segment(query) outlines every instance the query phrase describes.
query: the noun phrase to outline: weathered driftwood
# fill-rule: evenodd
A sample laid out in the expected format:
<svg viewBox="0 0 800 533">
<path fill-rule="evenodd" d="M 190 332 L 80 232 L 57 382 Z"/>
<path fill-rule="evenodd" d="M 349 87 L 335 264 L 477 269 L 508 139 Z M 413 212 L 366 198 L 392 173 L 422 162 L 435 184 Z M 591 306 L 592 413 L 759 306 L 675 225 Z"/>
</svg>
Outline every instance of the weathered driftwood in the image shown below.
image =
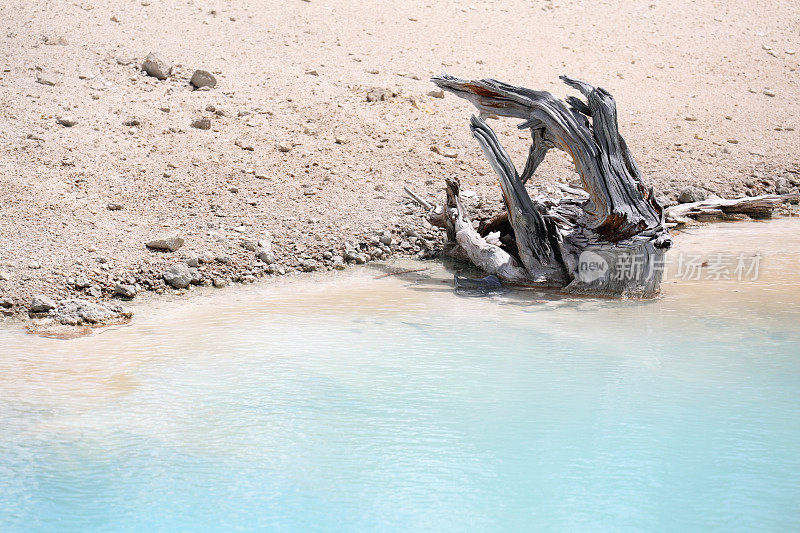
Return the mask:
<svg viewBox="0 0 800 533">
<path fill-rule="evenodd" d="M 470 122 L 471 130 L 498 177 L 505 202 L 506 214 L 485 225 L 480 233 L 472 227 L 458 199 L 458 182 L 449 178 L 447 184 L 447 203 L 443 206 L 433 206 L 409 191 L 429 212 L 430 223 L 447 229 L 450 254 L 467 258 L 484 271 L 506 281 L 538 284 L 557 287 L 569 292 L 615 296 L 653 296 L 659 289 L 664 252 L 672 245 L 664 221 L 664 211 L 643 183 L 639 169 L 618 130 L 615 101 L 607 91 L 563 76 L 565 83 L 581 92 L 587 101 L 569 96 L 565 102 L 547 93 L 513 86 L 491 79 L 469 81 L 442 74 L 431 79 L 440 87 L 470 101 L 484 116 L 489 114 L 522 119 L 521 129 L 531 129 L 532 144 L 521 176 L 493 131 L 482 119 L 473 116 Z M 558 148 L 570 154 L 581 180 L 582 190 L 564 187 L 577 197 L 559 200 L 530 197 L 524 185 L 551 148 Z"/>
<path fill-rule="evenodd" d="M 776 207 L 784 202 L 797 199 L 798 194 L 770 194 L 752 197 L 746 197 L 734 199 L 712 198 L 696 202 L 680 204 L 665 209 L 665 219 L 668 224 L 679 225 L 686 224 L 692 219 L 704 220 L 723 219 L 729 219 L 736 215 L 742 214 L 754 218 L 769 218 Z"/>
<path fill-rule="evenodd" d="M 447 193 L 447 203 L 443 206 L 434 206 L 418 196 L 409 189 L 405 189 L 408 195 L 428 210 L 428 220 L 431 224 L 446 229 L 448 238 L 444 249 L 447 254 L 456 258 L 470 261 L 479 268 L 506 281 L 522 283 L 529 279 L 526 271 L 515 257 L 502 248 L 498 239 L 498 234 L 480 235 L 467 217 L 459 198 L 459 182 L 449 177 L 446 181 Z"/>
<path fill-rule="evenodd" d="M 494 115 L 523 119 L 520 129 L 531 129 L 532 144 L 521 176 L 492 130 L 481 118 L 471 117 L 470 128 L 499 179 L 507 210 L 474 230 L 460 202 L 458 180 L 447 178 L 447 200 L 443 206 L 434 206 L 406 188 L 407 193 L 428 211 L 428 222 L 447 230 L 446 254 L 469 261 L 486 272 L 508 282 L 556 286 L 568 292 L 612 296 L 652 296 L 659 290 L 665 255 L 672 242 L 666 227 L 686 223 L 690 219 L 728 218 L 741 213 L 756 218 L 768 217 L 779 203 L 797 198 L 797 194 L 761 196 L 731 200 L 714 198 L 664 209 L 656 201 L 652 188 L 646 188 L 639 169 L 618 129 L 615 101 L 606 90 L 562 76 L 565 83 L 581 92 L 586 101 L 570 96 L 564 102 L 546 92 L 534 91 L 490 79 L 471 81 L 444 75 L 431 78 L 438 86 L 472 102 L 483 116 Z M 530 198 L 525 185 L 551 148 L 559 148 L 570 154 L 581 180 L 581 188 L 556 184 L 571 197 L 558 200 L 544 197 Z"/>
</svg>

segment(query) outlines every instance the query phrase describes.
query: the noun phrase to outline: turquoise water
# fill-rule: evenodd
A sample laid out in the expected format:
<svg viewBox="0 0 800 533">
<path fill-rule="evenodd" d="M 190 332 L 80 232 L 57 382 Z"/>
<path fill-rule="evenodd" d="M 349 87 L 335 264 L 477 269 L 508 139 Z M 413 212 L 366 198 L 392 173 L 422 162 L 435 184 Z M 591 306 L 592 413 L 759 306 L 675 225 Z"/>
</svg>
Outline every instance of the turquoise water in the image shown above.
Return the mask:
<svg viewBox="0 0 800 533">
<path fill-rule="evenodd" d="M 0 531 L 795 531 L 800 529 L 800 304 L 797 289 L 786 292 L 800 253 L 770 252 L 771 240 L 799 226 L 772 224 L 709 229 L 683 238 L 684 249 L 722 245 L 746 231 L 743 247 L 759 245 L 766 254 L 759 282 L 669 282 L 663 299 L 644 303 L 573 299 L 534 293 L 510 293 L 483 298 L 458 296 L 445 283 L 447 274 L 425 262 L 426 272 L 376 279 L 377 270 L 362 269 L 316 283 L 236 288 L 194 303 L 168 302 L 140 312 L 132 325 L 68 341 L 32 337 L 7 327 L 0 334 Z"/>
</svg>

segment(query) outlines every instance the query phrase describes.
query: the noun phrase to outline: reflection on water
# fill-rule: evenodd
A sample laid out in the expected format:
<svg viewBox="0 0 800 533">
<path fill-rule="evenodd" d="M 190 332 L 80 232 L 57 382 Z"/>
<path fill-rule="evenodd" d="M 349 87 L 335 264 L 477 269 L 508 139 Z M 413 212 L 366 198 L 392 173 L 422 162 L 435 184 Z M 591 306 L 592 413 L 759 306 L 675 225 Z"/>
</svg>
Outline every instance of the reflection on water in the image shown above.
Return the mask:
<svg viewBox="0 0 800 533">
<path fill-rule="evenodd" d="M 70 341 L 33 337 L 15 329 L 0 329 L 0 531 L 174 530 L 483 530 L 797 530 L 800 526 L 800 297 L 796 276 L 800 258 L 800 222 L 783 221 L 717 225 L 680 235 L 676 252 L 763 252 L 760 279 L 753 282 L 671 280 L 659 300 L 643 302 L 566 298 L 547 292 L 517 291 L 480 298 L 461 298 L 453 293 L 451 275 L 430 262 L 427 271 L 375 279 L 381 267 L 358 269 L 313 283 L 289 282 L 234 288 L 188 302 L 159 302 L 139 311 L 132 324 Z M 403 262 L 391 268 L 421 268 Z"/>
</svg>

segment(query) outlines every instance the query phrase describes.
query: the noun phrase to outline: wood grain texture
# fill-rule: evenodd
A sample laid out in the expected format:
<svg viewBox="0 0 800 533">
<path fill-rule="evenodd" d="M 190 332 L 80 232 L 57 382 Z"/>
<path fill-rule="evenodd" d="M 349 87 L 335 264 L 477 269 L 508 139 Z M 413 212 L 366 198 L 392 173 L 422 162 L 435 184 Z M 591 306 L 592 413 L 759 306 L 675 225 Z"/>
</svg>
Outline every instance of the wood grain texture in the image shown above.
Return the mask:
<svg viewBox="0 0 800 533">
<path fill-rule="evenodd" d="M 498 178 L 506 210 L 476 232 L 460 204 L 458 181 L 447 177 L 447 200 L 443 206 L 433 206 L 411 191 L 406 192 L 428 211 L 428 221 L 447 230 L 449 254 L 466 259 L 486 272 L 506 281 L 554 287 L 570 293 L 617 297 L 651 297 L 659 293 L 666 251 L 673 245 L 666 223 L 693 217 L 745 213 L 751 216 L 767 216 L 785 197 L 775 195 L 735 200 L 715 199 L 663 209 L 644 182 L 642 173 L 618 129 L 616 102 L 606 90 L 562 75 L 561 80 L 582 94 L 561 100 L 547 92 L 530 90 L 492 79 L 464 80 L 445 74 L 431 78 L 437 86 L 471 102 L 483 117 L 491 114 L 523 120 L 518 129 L 530 129 L 532 144 L 521 176 L 491 127 L 480 117 L 471 116 L 470 129 Z M 558 185 L 569 197 L 556 200 L 544 197 L 531 198 L 525 186 L 548 152 L 553 147 L 569 153 L 581 181 L 581 188 Z"/>
</svg>

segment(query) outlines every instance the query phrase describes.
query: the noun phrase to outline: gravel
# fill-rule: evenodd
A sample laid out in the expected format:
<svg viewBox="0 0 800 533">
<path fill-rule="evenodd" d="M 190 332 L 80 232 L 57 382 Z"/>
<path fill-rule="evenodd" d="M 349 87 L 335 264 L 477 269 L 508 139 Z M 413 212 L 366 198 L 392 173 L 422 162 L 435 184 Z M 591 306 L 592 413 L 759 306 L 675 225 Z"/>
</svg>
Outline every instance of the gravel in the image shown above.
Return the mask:
<svg viewBox="0 0 800 533">
<path fill-rule="evenodd" d="M 391 229 L 393 254 L 402 240 L 417 246 L 402 230 L 425 225 L 419 209 L 403 202 L 403 186 L 440 203 L 444 176 L 457 177 L 484 202 L 482 208 L 466 205 L 473 221 L 494 214 L 501 206 L 495 176 L 470 134 L 467 121 L 475 108 L 446 92 L 440 99 L 425 76 L 444 70 L 467 77 L 490 76 L 563 95 L 579 96 L 539 61 L 515 61 L 515 39 L 489 39 L 484 19 L 447 3 L 426 10 L 425 3 L 411 0 L 403 11 L 326 9 L 324 3 L 285 2 L 280 9 L 262 10 L 253 2 L 216 2 L 238 21 L 198 16 L 198 2 L 162 3 L 113 0 L 105 3 L 36 2 L 13 2 L 4 22 L 17 35 L 8 41 L 2 76 L 5 121 L 4 164 L 10 171 L 0 175 L 0 266 L 12 279 L 0 281 L 0 296 L 13 298 L 16 316 L 25 316 L 33 295 L 107 300 L 114 297 L 116 283 L 139 285 L 139 292 L 169 290 L 162 273 L 189 252 L 227 259 L 200 264 L 204 280 L 241 278 L 247 270 L 255 277 L 299 270 L 301 256 L 319 261 L 319 271 L 378 256 L 371 238 Z M 638 14 L 617 5 L 608 6 L 603 49 L 594 46 L 598 32 L 575 32 L 566 48 L 554 47 L 548 65 L 562 65 L 611 91 L 618 101 L 620 126 L 648 185 L 674 201 L 681 189 L 694 186 L 728 197 L 776 191 L 779 178 L 798 179 L 800 140 L 794 77 L 787 75 L 798 58 L 784 53 L 792 37 L 785 21 L 800 18 L 800 4 L 785 2 L 780 10 L 751 10 L 741 3 L 725 11 L 726 24 L 714 24 L 715 1 L 699 0 L 681 24 L 674 24 L 675 8 L 653 9 L 641 33 L 624 31 L 637 23 Z M 510 36 L 540 27 L 542 39 L 554 41 L 579 24 L 584 2 L 562 0 L 545 9 L 493 10 L 493 27 Z M 527 185 L 534 192 L 575 173 L 568 156 L 553 150 Z M 530 132 L 516 130 L 514 120 L 488 120 L 519 164 L 527 153 Z M 727 24 L 759 28 L 780 57 L 751 54 Z M 274 261 L 268 265 L 237 244 L 240 225 L 247 236 L 272 232 Z M 380 28 L 385 42 L 404 43 L 404 54 L 370 54 L 372 37 L 354 33 L 347 42 L 337 42 L 352 28 Z M 210 69 L 220 64 L 225 70 L 215 89 L 196 91 L 189 82 L 196 68 Z M 156 253 L 141 245 L 157 237 L 178 233 L 187 240 L 179 251 Z M 70 46 L 43 46 L 40 35 L 66 36 Z M 191 129 L 192 120 L 210 114 L 211 130 Z M 690 44 L 701 34 L 713 45 L 700 54 Z M 55 117 L 74 116 L 80 123 L 70 129 L 56 122 Z M 451 46 L 453 34 L 484 36 Z M 430 152 L 430 145 L 457 156 L 452 158 Z M 442 233 L 428 229 L 435 238 L 430 248 L 437 249 Z M 758 79 L 742 80 L 740 73 L 758 71 Z M 165 28 L 186 39 L 165 40 Z M 668 49 L 649 46 L 654 42 L 676 43 Z M 291 143 L 288 153 L 276 150 L 277 143 Z M 412 10 L 419 22 L 409 22 L 405 10 Z M 107 210 L 108 203 L 123 205 L 124 210 Z M 633 64 L 625 47 L 638 51 Z M 97 264 L 98 253 L 109 261 Z"/>
</svg>

